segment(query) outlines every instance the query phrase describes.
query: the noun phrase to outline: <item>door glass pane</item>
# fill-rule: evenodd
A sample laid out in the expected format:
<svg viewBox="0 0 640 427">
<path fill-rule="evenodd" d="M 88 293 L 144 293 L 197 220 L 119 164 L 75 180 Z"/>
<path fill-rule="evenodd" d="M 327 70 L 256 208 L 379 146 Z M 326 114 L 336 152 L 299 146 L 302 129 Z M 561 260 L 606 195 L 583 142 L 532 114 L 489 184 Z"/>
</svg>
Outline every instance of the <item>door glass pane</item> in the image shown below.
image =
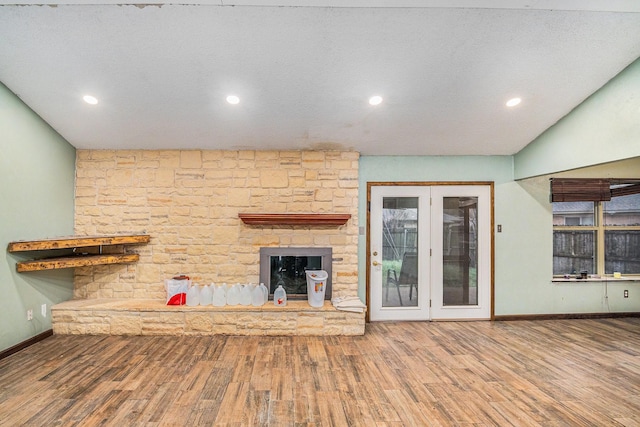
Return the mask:
<svg viewBox="0 0 640 427">
<path fill-rule="evenodd" d="M 383 279 L 382 293 L 382 307 L 388 307 L 417 306 L 418 302 L 417 293 L 418 263 L 418 197 L 384 197 L 383 201 L 382 260 Z"/>
<path fill-rule="evenodd" d="M 466 306 L 478 304 L 478 296 L 477 267 L 478 263 L 477 244 L 478 239 L 477 232 L 478 197 L 444 197 L 443 203 L 443 306 Z"/>
</svg>

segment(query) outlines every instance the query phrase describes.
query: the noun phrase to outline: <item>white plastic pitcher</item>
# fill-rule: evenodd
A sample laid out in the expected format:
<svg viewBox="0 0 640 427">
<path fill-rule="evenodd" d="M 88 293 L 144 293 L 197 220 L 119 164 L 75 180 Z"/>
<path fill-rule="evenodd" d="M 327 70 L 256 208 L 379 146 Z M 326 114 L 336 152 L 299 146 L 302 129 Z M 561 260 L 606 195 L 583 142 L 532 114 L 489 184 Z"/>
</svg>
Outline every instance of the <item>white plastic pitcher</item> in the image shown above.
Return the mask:
<svg viewBox="0 0 640 427">
<path fill-rule="evenodd" d="M 307 292 L 309 305 L 313 307 L 322 307 L 324 303 L 326 289 L 328 276 L 327 272 L 323 270 L 306 270 L 307 280 Z"/>
</svg>

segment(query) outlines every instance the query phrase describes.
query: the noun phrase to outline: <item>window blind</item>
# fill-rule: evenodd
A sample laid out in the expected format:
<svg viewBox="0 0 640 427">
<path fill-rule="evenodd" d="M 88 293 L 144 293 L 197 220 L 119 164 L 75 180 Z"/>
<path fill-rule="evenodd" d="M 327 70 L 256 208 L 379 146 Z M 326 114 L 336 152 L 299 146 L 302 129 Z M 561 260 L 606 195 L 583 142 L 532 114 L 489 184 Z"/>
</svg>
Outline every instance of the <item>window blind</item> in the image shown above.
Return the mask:
<svg viewBox="0 0 640 427">
<path fill-rule="evenodd" d="M 640 184 L 636 182 L 636 184 L 627 185 L 619 187 L 612 188 L 611 191 L 611 196 L 614 197 L 632 195 L 636 194 L 640 194 Z"/>
<path fill-rule="evenodd" d="M 607 201 L 611 200 L 612 194 L 610 187 L 610 179 L 589 179 L 567 178 L 551 178 L 551 202 L 569 202 L 592 201 Z"/>
</svg>

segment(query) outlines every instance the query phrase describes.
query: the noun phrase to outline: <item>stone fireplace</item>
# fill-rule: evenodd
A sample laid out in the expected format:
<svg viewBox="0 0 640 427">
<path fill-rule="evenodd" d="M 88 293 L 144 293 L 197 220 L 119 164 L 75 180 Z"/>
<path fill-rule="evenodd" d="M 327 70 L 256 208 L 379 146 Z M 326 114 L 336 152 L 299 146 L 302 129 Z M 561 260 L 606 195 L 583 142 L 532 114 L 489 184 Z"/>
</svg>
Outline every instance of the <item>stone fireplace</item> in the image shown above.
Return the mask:
<svg viewBox="0 0 640 427">
<path fill-rule="evenodd" d="M 218 312 L 203 312 L 207 317 L 196 321 L 193 316 L 202 309 L 166 314 L 168 320 L 163 320 L 165 293 L 162 281 L 179 273 L 188 274 L 198 284 L 260 283 L 260 248 L 295 247 L 332 249 L 331 276 L 332 296 L 357 296 L 358 278 L 357 260 L 358 230 L 357 202 L 358 194 L 358 153 L 346 151 L 312 151 L 78 150 L 76 164 L 75 235 L 147 234 L 151 236 L 149 244 L 132 249 L 141 256 L 136 264 L 76 268 L 73 304 L 94 310 L 86 316 L 100 323 L 80 330 L 108 333 L 107 315 L 98 314 L 97 303 L 102 301 L 141 322 L 141 327 L 127 333 L 145 333 L 145 318 L 156 316 L 151 331 L 157 333 L 262 333 L 269 329 L 264 326 L 296 314 L 300 328 L 283 333 L 307 333 L 306 318 L 311 322 L 307 301 L 293 301 L 287 312 L 279 312 L 265 306 L 257 318 L 248 309 L 226 308 Z M 348 214 L 351 218 L 342 225 L 254 225 L 245 223 L 238 217 L 244 212 L 287 214 Z M 340 320 L 346 328 L 334 328 L 327 323 L 322 331 L 364 331 L 363 316 L 353 319 L 335 311 L 329 301 L 322 311 Z M 128 327 L 128 321 L 122 320 L 117 323 Z"/>
</svg>

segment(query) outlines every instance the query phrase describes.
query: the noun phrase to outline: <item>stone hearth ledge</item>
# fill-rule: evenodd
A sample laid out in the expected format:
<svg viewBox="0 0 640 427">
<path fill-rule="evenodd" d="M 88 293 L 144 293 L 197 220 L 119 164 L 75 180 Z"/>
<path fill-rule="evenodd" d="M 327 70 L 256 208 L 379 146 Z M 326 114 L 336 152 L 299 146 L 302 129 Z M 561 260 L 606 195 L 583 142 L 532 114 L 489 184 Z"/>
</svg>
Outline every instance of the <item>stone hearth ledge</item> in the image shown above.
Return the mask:
<svg viewBox="0 0 640 427">
<path fill-rule="evenodd" d="M 294 335 L 302 336 L 363 335 L 365 330 L 365 314 L 336 310 L 329 301 L 325 301 L 324 306 L 320 308 L 310 307 L 306 301 L 289 301 L 285 307 L 277 307 L 270 301 L 261 307 L 247 306 L 167 306 L 164 301 L 137 299 L 82 299 L 72 300 L 54 305 L 51 309 L 54 334 L 117 335 Z"/>
</svg>

